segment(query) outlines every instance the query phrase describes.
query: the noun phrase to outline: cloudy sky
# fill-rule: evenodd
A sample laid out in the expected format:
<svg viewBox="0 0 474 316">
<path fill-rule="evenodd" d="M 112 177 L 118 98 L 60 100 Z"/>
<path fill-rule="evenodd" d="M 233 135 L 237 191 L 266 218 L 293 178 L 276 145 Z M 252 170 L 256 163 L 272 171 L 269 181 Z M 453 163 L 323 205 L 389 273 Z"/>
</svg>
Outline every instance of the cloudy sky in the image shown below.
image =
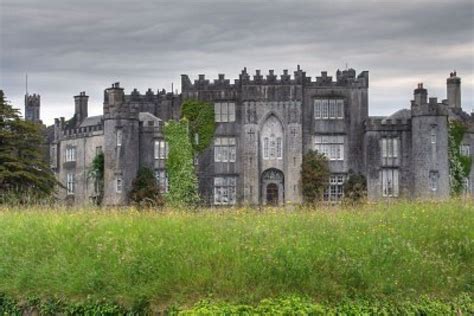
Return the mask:
<svg viewBox="0 0 474 316">
<path fill-rule="evenodd" d="M 431 1 L 426 0 L 388 1 L 364 0 L 352 1 L 235 1 L 190 1 L 74 0 L 0 0 L 0 86 L 14 105 L 23 109 L 23 98 L 25 91 L 25 72 L 29 77 L 29 92 L 41 93 L 41 117 L 49 125 L 58 116 L 70 117 L 74 111 L 73 96 L 84 89 L 90 97 L 89 115 L 102 113 L 103 90 L 113 82 L 120 81 L 128 93 L 135 87 L 144 92 L 148 88 L 170 90 L 172 82 L 179 89 L 180 74 L 187 73 L 193 79 L 202 73 L 213 80 L 221 72 L 233 80 L 244 66 L 251 72 L 260 69 L 265 73 L 272 69 L 279 74 L 284 69 L 294 70 L 298 63 L 312 78 L 325 70 L 332 74 L 348 65 L 357 71 L 370 70 L 370 115 L 385 115 L 409 104 L 413 90 L 418 82 L 424 82 L 431 96 L 446 98 L 445 79 L 454 68 L 462 79 L 463 108 L 469 112 L 474 108 L 474 2 L 470 0 Z"/>
</svg>

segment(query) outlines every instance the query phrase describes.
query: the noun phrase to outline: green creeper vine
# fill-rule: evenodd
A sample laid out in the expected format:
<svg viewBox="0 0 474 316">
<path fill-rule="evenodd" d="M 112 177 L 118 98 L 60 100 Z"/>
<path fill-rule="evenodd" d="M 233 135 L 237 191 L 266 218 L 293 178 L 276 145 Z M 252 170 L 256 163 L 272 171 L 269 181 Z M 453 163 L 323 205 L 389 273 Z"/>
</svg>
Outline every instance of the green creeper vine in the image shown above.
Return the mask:
<svg viewBox="0 0 474 316">
<path fill-rule="evenodd" d="M 452 195 L 458 195 L 462 193 L 464 188 L 464 179 L 469 176 L 471 169 L 472 162 L 472 158 L 469 156 L 462 155 L 460 148 L 464 135 L 467 129 L 462 123 L 457 121 L 452 121 L 454 122 L 450 122 L 449 129 L 449 146 L 448 150 L 449 162 L 449 168 L 451 192 Z"/>
<path fill-rule="evenodd" d="M 198 181 L 195 173 L 193 161 L 193 148 L 188 135 L 188 122 L 186 117 L 179 121 L 171 121 L 166 123 L 164 130 L 165 139 L 169 145 L 169 154 L 166 164 L 169 186 L 169 191 L 166 197 L 166 202 L 173 206 L 187 206 L 195 204 L 199 201 L 198 188 Z"/>
<path fill-rule="evenodd" d="M 214 109 L 212 105 L 206 102 L 190 99 L 183 102 L 181 113 L 182 118 L 186 118 L 189 123 L 189 137 L 193 147 L 193 151 L 196 153 L 200 153 L 208 147 L 212 140 L 214 135 L 215 127 Z"/>
<path fill-rule="evenodd" d="M 102 201 L 104 193 L 104 154 L 100 151 L 94 158 L 89 168 L 88 173 L 88 178 L 93 180 L 97 190 L 97 195 L 93 197 L 95 204 L 100 205 Z"/>
</svg>

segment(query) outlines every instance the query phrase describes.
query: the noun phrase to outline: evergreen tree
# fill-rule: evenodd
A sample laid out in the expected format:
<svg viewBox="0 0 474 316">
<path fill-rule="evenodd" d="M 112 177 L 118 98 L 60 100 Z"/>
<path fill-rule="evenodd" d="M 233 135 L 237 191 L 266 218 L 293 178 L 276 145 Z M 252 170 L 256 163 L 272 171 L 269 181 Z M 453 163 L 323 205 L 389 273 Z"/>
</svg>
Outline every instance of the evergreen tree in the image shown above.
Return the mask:
<svg viewBox="0 0 474 316">
<path fill-rule="evenodd" d="M 55 178 L 46 161 L 42 147 L 44 143 L 44 137 L 42 133 L 42 125 L 27 121 L 21 119 L 19 110 L 12 107 L 6 100 L 3 91 L 0 89 L 0 201 L 5 201 L 7 197 L 13 195 L 19 198 L 19 202 L 26 202 L 32 198 L 39 199 L 50 196 L 54 191 L 55 187 L 58 183 Z"/>
<path fill-rule="evenodd" d="M 328 162 L 325 156 L 314 151 L 310 151 L 303 156 L 303 159 L 301 173 L 302 190 L 304 202 L 309 203 L 314 203 L 322 199 L 323 194 L 328 185 L 330 174 Z"/>
</svg>

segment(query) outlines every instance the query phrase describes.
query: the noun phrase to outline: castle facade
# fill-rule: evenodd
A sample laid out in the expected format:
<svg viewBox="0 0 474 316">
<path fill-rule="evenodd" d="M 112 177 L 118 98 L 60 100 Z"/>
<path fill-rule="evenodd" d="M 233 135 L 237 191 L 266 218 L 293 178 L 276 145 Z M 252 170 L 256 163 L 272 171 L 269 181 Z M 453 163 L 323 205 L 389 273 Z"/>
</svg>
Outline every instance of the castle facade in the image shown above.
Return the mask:
<svg viewBox="0 0 474 316">
<path fill-rule="evenodd" d="M 344 184 L 350 172 L 361 173 L 367 178 L 368 198 L 373 200 L 403 198 L 443 199 L 449 197 L 450 191 L 448 151 L 449 120 L 460 120 L 470 127 L 462 142 L 462 153 L 469 155 L 474 144 L 474 117 L 464 112 L 461 107 L 461 79 L 452 72 L 447 80 L 447 99 L 440 102 L 435 98 L 428 98 L 427 90 L 419 83 L 408 109 L 402 109 L 387 117 L 369 117 L 369 75 L 366 70 L 358 74 L 352 69 L 337 71 L 334 79 L 325 72 L 313 79 L 298 67 L 291 76 L 286 70 L 278 76 L 271 70 L 264 76 L 258 70 L 251 76 L 245 68 L 233 83 L 223 75 L 212 81 L 201 75 L 193 82 L 186 74 L 181 77 L 181 93 L 149 90 L 143 95 L 135 89 L 127 95 L 117 82 L 104 91 L 103 115 L 88 117 L 88 97 L 84 91 L 75 96 L 75 114 L 71 119 L 57 118 L 53 126 L 47 128 L 51 168 L 66 188 L 60 195 L 64 199 L 81 204 L 93 202 L 98 193 L 97 184 L 87 174 L 96 153 L 103 152 L 105 158 L 104 205 L 122 205 L 127 203 L 127 195 L 139 167 L 145 166 L 154 170 L 158 183 L 164 193 L 168 188 L 166 165 L 168 146 L 164 139 L 163 126 L 166 121 L 179 119 L 181 103 L 187 99 L 198 99 L 214 104 L 216 128 L 213 144 L 195 159 L 201 197 L 209 205 L 269 204 L 302 203 L 300 176 L 303 155 L 312 149 L 325 154 L 329 161 L 331 175 L 324 199 L 331 201 L 342 200 L 344 193 Z M 25 117 L 39 119 L 39 96 L 26 96 L 25 101 Z M 472 171 L 465 183 L 466 192 L 471 194 Z"/>
</svg>

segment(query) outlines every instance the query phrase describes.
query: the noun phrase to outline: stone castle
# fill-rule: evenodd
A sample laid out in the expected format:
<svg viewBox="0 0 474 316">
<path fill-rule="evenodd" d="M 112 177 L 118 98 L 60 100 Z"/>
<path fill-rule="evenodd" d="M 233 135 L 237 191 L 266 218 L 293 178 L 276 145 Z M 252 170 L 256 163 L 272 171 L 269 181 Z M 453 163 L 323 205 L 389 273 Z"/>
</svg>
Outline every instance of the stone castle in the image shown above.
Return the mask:
<svg viewBox="0 0 474 316">
<path fill-rule="evenodd" d="M 245 68 L 233 83 L 222 74 L 212 82 L 201 75 L 193 83 L 187 75 L 181 75 L 181 95 L 163 90 L 155 92 L 150 89 L 144 94 L 134 90 L 127 94 L 117 82 L 104 91 L 103 116 L 88 116 L 88 97 L 84 91 L 75 96 L 75 114 L 71 119 L 57 118 L 53 126 L 47 127 L 50 164 L 58 179 L 65 187 L 60 197 L 75 203 L 90 203 L 98 194 L 97 186 L 87 173 L 96 153 L 103 152 L 105 159 L 104 205 L 122 205 L 127 203 L 127 195 L 139 167 L 144 166 L 153 169 L 162 192 L 168 191 L 166 168 L 168 147 L 163 134 L 164 121 L 179 119 L 181 102 L 190 98 L 206 101 L 214 105 L 216 126 L 214 141 L 195 161 L 201 197 L 209 205 L 270 204 L 301 203 L 300 174 L 303 154 L 312 149 L 324 153 L 329 161 L 331 176 L 323 199 L 333 201 L 342 200 L 344 184 L 350 172 L 361 173 L 367 177 L 368 199 L 421 198 L 443 199 L 449 197 L 450 191 L 448 156 L 448 125 L 450 120 L 459 120 L 470 126 L 461 146 L 464 154 L 471 155 L 470 149 L 474 144 L 474 117 L 464 112 L 461 107 L 461 80 L 453 71 L 447 80 L 447 99 L 439 103 L 436 98 L 428 98 L 427 90 L 419 83 L 408 109 L 402 109 L 387 117 L 370 117 L 368 109 L 369 74 L 366 70 L 358 74 L 352 69 L 336 72 L 335 79 L 324 72 L 313 80 L 298 66 L 292 75 L 286 70 L 278 76 L 271 69 L 265 77 L 259 70 L 251 76 Z M 40 96 L 28 94 L 25 98 L 25 119 L 39 121 Z M 470 194 L 473 175 L 465 179 L 465 190 Z"/>
</svg>

